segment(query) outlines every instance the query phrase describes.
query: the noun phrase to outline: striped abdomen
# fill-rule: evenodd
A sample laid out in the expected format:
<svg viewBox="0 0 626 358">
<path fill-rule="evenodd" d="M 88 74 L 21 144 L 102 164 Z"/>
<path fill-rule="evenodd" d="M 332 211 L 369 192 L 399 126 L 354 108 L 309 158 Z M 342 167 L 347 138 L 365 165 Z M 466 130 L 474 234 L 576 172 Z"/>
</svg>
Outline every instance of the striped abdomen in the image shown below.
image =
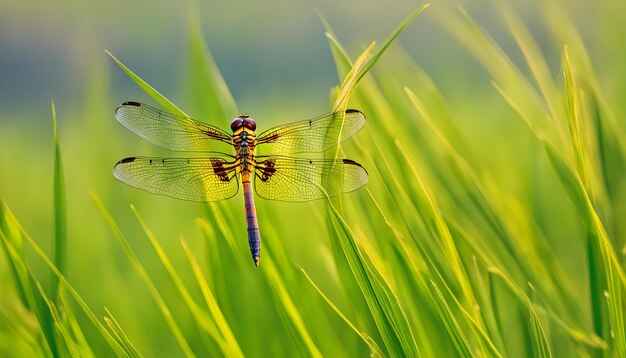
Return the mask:
<svg viewBox="0 0 626 358">
<path fill-rule="evenodd" d="M 260 255 L 260 235 L 254 201 L 251 182 L 249 180 L 243 181 L 244 197 L 247 230 L 248 234 L 248 242 L 255 265 L 258 267 Z"/>
</svg>

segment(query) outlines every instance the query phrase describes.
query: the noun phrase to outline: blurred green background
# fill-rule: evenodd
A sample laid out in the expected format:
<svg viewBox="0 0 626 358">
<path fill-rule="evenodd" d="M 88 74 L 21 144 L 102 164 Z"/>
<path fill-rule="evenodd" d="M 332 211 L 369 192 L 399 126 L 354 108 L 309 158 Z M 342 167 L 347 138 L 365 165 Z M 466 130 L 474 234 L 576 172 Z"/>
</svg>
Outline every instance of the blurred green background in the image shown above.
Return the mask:
<svg viewBox="0 0 626 358">
<path fill-rule="evenodd" d="M 130 208 L 132 203 L 160 242 L 195 299 L 202 297 L 180 242 L 184 238 L 196 255 L 239 346 L 247 356 L 315 355 L 301 344 L 309 335 L 321 355 L 364 356 L 372 351 L 327 305 L 299 272 L 302 267 L 338 307 L 389 356 L 394 354 L 367 298 L 354 282 L 347 283 L 349 271 L 336 246 L 330 211 L 323 202 L 297 204 L 257 201 L 263 246 L 260 269 L 255 269 L 249 257 L 241 196 L 210 206 L 146 194 L 117 182 L 110 173 L 115 162 L 124 157 L 138 155 L 182 156 L 151 146 L 119 125 L 112 114 L 117 105 L 129 99 L 155 104 L 103 51 L 107 50 L 193 118 L 227 129 L 236 112 L 225 118 L 210 118 L 194 66 L 193 38 L 196 24 L 238 107 L 256 119 L 260 132 L 277 124 L 314 117 L 330 110 L 333 90 L 346 74 L 337 68 L 319 13 L 324 17 L 353 61 L 373 39 L 383 41 L 406 16 L 425 3 L 410 1 L 120 2 L 32 1 L 0 1 L 0 196 L 32 238 L 50 255 L 54 235 L 53 180 L 53 143 L 50 101 L 55 101 L 67 197 L 67 257 L 65 277 L 100 319 L 108 307 L 139 352 L 147 356 L 175 356 L 183 354 L 157 306 L 89 195 L 94 192 L 110 211 L 168 305 L 196 355 L 225 354 L 205 339 Z M 622 1 L 436 1 L 401 34 L 359 86 L 349 106 L 363 109 L 368 117 L 366 128 L 342 146 L 343 154 L 364 164 L 371 174 L 368 189 L 343 196 L 341 213 L 372 268 L 396 297 L 423 356 L 435 353 L 463 355 L 464 350 L 446 343 L 465 331 L 471 355 L 537 356 L 532 335 L 525 301 L 497 284 L 481 286 L 480 275 L 500 267 L 519 285 L 560 286 L 567 294 L 561 305 L 551 300 L 559 291 L 526 292 L 535 301 L 551 348 L 556 355 L 610 355 L 620 351 L 620 344 L 606 339 L 615 327 L 615 312 L 595 302 L 605 289 L 606 279 L 595 286 L 590 258 L 599 251 L 590 249 L 594 231 L 540 143 L 492 83 L 518 79 L 506 67 L 515 65 L 532 90 L 519 96 L 517 104 L 537 105 L 531 121 L 548 122 L 554 103 L 566 114 L 567 95 L 563 83 L 563 45 L 571 45 L 580 92 L 581 118 L 612 117 L 621 129 L 626 111 L 626 3 Z M 621 130 L 616 131 L 613 179 L 601 168 L 607 160 L 598 137 L 584 139 L 589 161 L 604 160 L 590 166 L 588 188 L 621 265 L 626 234 L 620 219 L 624 213 L 623 148 Z M 441 229 L 421 192 L 421 179 L 440 206 L 432 210 L 446 223 L 466 271 L 479 270 L 482 274 L 467 274 L 486 316 L 485 323 L 465 323 L 450 331 L 428 290 L 428 278 L 449 284 L 447 302 L 454 307 L 454 296 L 467 308 L 474 302 L 447 264 Z M 523 22 L 535 40 L 559 93 L 550 98 L 541 91 L 541 83 L 512 32 L 509 14 Z M 0 257 L 0 280 L 0 301 L 3 317 L 24 317 L 5 251 Z M 412 89 L 436 121 L 447 139 L 471 168 L 456 169 L 444 140 L 436 136 L 402 88 Z M 473 190 L 490 192 L 485 222 L 504 222 L 508 228 L 498 232 L 471 220 L 476 202 L 459 198 Z M 9 321 L 0 331 L 3 353 L 28 354 L 30 342 Z M 113 353 L 83 315 L 76 315 L 95 356 Z M 51 284 L 49 270 L 29 247 L 24 251 L 33 277 L 47 288 Z M 485 40 L 458 24 L 465 11 L 489 35 Z M 308 334 L 298 328 L 277 282 L 282 282 Z M 497 43 L 510 62 L 490 62 L 489 39 Z M 267 256 L 277 263 L 279 281 L 263 271 Z M 600 95 L 590 83 L 597 83 L 602 93 L 597 117 L 590 99 Z M 593 74 L 586 69 L 582 49 L 587 49 Z M 476 247 L 492 245 L 495 253 L 480 253 Z M 554 133 L 568 134 L 564 114 L 561 125 Z M 212 215 L 223 212 L 226 229 Z M 401 156 L 397 144 L 404 145 L 410 159 Z M 557 152 L 573 157 L 571 149 L 557 147 Z M 462 310 L 453 307 L 454 317 L 464 320 Z M 579 34 L 584 48 L 568 41 L 576 38 Z M 541 271 L 559 270 L 558 278 Z M 476 256 L 485 265 L 471 266 Z M 35 323 L 24 330 L 38 333 Z M 501 328 L 510 318 L 513 329 Z M 506 254 L 516 258 L 509 268 Z M 384 223 L 398 228 L 395 236 Z M 487 335 L 495 349 L 481 340 Z M 533 94 L 546 101 L 535 104 Z M 473 188 L 470 171 L 478 182 Z M 526 239 L 531 248 L 519 246 Z M 366 298 L 353 298 L 360 291 Z"/>
</svg>

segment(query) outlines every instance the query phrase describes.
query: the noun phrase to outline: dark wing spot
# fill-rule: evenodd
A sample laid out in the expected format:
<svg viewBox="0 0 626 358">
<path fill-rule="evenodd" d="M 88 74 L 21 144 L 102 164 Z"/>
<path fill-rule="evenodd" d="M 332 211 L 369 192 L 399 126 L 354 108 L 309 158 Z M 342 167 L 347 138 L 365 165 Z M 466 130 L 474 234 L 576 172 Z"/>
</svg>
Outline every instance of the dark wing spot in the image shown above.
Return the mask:
<svg viewBox="0 0 626 358">
<path fill-rule="evenodd" d="M 346 109 L 345 113 L 347 114 L 354 113 L 360 113 L 365 119 L 365 117 L 364 113 L 359 110 L 355 109 Z"/>
<path fill-rule="evenodd" d="M 121 109 L 122 107 L 127 106 L 136 106 L 138 107 L 142 105 L 138 102 L 130 101 L 128 101 L 123 103 L 115 109 L 115 114 L 117 114 L 117 111 Z"/>
<path fill-rule="evenodd" d="M 353 160 L 349 159 L 342 159 L 343 163 L 347 164 L 356 165 L 362 167 L 360 164 Z"/>
<path fill-rule="evenodd" d="M 129 158 L 125 158 L 119 161 L 118 164 L 128 163 L 132 162 L 136 160 L 136 157 L 127 157 Z"/>
</svg>

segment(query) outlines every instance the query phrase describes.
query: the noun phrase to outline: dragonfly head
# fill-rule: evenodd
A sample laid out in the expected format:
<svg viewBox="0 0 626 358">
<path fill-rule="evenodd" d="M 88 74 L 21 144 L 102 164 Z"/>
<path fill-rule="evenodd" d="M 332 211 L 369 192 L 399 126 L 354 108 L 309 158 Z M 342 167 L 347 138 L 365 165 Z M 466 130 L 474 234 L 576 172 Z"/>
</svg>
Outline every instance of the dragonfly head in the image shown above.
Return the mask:
<svg viewBox="0 0 626 358">
<path fill-rule="evenodd" d="M 244 127 L 252 131 L 256 130 L 256 123 L 254 119 L 246 115 L 240 115 L 240 116 L 234 119 L 231 124 L 231 128 L 234 132 L 242 127 Z"/>
</svg>

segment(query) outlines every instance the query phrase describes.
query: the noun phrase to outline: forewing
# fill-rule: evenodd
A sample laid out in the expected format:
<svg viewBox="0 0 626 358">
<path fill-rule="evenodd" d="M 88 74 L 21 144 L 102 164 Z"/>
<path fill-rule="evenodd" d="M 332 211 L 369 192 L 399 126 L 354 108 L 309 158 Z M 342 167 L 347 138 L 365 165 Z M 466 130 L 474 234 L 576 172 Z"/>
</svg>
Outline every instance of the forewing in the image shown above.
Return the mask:
<svg viewBox="0 0 626 358">
<path fill-rule="evenodd" d="M 260 156 L 256 158 L 255 171 L 255 190 L 260 197 L 267 199 L 294 202 L 304 202 L 334 196 L 353 191 L 365 185 L 368 181 L 368 172 L 358 163 L 349 159 L 327 160 L 315 160 L 303 159 L 280 156 Z"/>
<path fill-rule="evenodd" d="M 347 109 L 344 114 L 337 112 L 328 114 L 314 119 L 295 122 L 275 127 L 264 132 L 257 137 L 257 145 L 264 145 L 267 153 L 286 153 L 288 154 L 299 153 L 322 152 L 331 148 L 350 137 L 360 130 L 365 125 L 365 117 L 363 113 L 354 109 Z"/>
<path fill-rule="evenodd" d="M 184 200 L 202 202 L 223 200 L 234 196 L 238 191 L 238 186 L 235 165 L 222 158 L 166 158 L 133 157 L 123 159 L 115 165 L 113 172 L 115 178 L 129 185 L 155 194 L 164 195 Z"/>
<path fill-rule="evenodd" d="M 179 151 L 210 152 L 231 152 L 227 144 L 231 144 L 231 138 L 227 133 L 216 127 L 211 126 L 181 115 L 177 115 L 162 111 L 148 105 L 135 102 L 125 102 L 116 109 L 115 116 L 118 122 L 137 135 L 157 146 L 167 149 Z"/>
</svg>

